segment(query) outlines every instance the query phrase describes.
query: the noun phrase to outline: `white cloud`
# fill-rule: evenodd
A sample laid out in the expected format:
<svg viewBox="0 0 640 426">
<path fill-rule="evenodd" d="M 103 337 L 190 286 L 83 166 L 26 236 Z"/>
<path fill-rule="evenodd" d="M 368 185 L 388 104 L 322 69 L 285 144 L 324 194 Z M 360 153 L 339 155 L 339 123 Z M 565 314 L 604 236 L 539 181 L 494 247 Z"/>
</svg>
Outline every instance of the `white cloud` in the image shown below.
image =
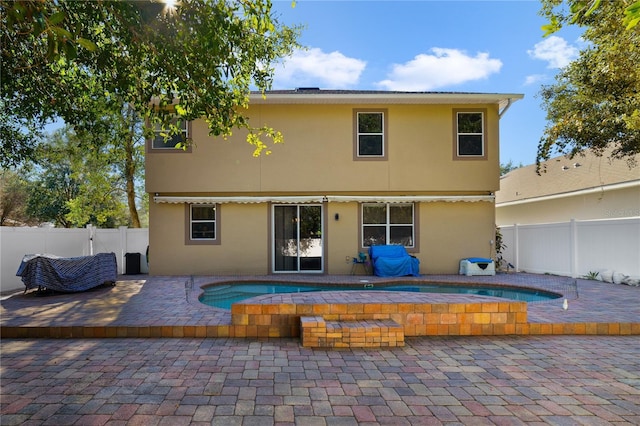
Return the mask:
<svg viewBox="0 0 640 426">
<path fill-rule="evenodd" d="M 535 74 L 531 75 L 527 75 L 525 80 L 524 85 L 531 85 L 539 83 L 547 79 L 548 77 L 547 75 L 543 74 Z"/>
<path fill-rule="evenodd" d="M 540 42 L 535 44 L 533 49 L 527 51 L 527 52 L 531 58 L 546 61 L 548 62 L 547 68 L 561 68 L 567 65 L 578 56 L 579 51 L 576 47 L 569 45 L 565 39 L 557 36 L 551 36 Z"/>
<path fill-rule="evenodd" d="M 394 64 L 388 79 L 376 83 L 383 88 L 390 90 L 413 91 L 426 91 L 476 80 L 485 79 L 491 74 L 499 72 L 503 63 L 497 59 L 491 59 L 488 53 L 479 53 L 474 57 L 469 56 L 463 51 L 455 49 L 439 48 L 431 48 L 432 54 L 419 54 L 412 60 L 404 64 Z"/>
<path fill-rule="evenodd" d="M 276 66 L 275 77 L 277 86 L 289 88 L 305 86 L 322 87 L 336 89 L 349 87 L 357 84 L 362 73 L 366 66 L 366 62 L 358 59 L 348 57 L 337 51 L 326 53 L 318 48 L 312 48 L 308 50 L 298 50 L 290 57 L 285 59 L 283 64 Z"/>
</svg>

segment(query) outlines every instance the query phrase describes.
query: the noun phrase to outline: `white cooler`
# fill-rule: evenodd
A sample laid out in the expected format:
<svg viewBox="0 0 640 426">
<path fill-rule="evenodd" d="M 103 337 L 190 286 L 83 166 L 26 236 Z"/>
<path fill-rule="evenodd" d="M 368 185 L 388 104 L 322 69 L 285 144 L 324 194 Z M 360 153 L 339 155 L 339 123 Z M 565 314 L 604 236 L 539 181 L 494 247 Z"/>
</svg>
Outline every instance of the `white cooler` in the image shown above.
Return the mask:
<svg viewBox="0 0 640 426">
<path fill-rule="evenodd" d="M 495 275 L 495 264 L 492 259 L 482 258 L 467 258 L 461 260 L 460 263 L 459 274 L 469 276 L 476 275 L 480 275 L 491 276 Z"/>
</svg>

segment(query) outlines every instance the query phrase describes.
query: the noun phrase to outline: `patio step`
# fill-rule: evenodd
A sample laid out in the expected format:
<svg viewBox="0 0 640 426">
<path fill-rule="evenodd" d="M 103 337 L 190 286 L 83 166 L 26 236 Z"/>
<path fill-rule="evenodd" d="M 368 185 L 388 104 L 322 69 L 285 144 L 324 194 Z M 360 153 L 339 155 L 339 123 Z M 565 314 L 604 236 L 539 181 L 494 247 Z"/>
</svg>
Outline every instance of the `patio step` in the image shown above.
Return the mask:
<svg viewBox="0 0 640 426">
<path fill-rule="evenodd" d="M 302 347 L 354 348 L 359 347 L 397 347 L 404 346 L 404 330 L 402 326 L 390 319 L 380 320 L 371 319 L 356 321 L 325 321 L 322 316 L 304 317 L 300 318 Z"/>
</svg>

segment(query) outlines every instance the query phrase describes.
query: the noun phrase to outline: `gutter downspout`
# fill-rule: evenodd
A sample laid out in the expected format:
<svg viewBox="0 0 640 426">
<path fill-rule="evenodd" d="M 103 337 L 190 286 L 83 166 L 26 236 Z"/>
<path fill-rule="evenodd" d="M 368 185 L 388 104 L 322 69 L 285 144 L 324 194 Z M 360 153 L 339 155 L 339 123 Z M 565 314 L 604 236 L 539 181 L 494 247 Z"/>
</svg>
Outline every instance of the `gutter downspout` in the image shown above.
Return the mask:
<svg viewBox="0 0 640 426">
<path fill-rule="evenodd" d="M 509 109 L 512 104 L 513 103 L 511 98 L 508 98 L 507 100 L 507 104 L 499 113 L 499 119 L 501 119 L 505 112 Z"/>
</svg>

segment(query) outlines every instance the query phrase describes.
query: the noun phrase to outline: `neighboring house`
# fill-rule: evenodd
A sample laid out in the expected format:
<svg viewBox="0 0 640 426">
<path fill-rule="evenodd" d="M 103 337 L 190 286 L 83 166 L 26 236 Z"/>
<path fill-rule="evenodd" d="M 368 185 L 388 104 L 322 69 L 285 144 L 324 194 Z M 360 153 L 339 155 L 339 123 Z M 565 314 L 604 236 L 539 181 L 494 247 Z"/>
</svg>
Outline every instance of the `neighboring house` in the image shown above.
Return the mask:
<svg viewBox="0 0 640 426">
<path fill-rule="evenodd" d="M 499 118 L 513 102 L 524 97 L 519 94 L 427 93 L 372 91 L 332 91 L 309 88 L 252 95 L 248 113 L 252 127 L 269 126 L 281 131 L 286 142 L 273 148 L 273 154 L 252 158 L 252 148 L 246 141 L 246 131 L 237 130 L 228 140 L 208 136 L 207 123 L 198 119 L 184 128 L 195 144 L 186 151 L 173 149 L 161 139 L 147 142 L 146 169 L 146 188 L 150 196 L 150 271 L 151 275 L 307 273 L 344 274 L 350 272 L 352 259 L 373 244 L 402 244 L 421 261 L 420 273 L 457 273 L 461 257 L 491 256 L 495 227 L 494 193 L 499 189 Z"/>
<path fill-rule="evenodd" d="M 528 224 L 541 223 L 564 222 L 574 219 L 578 220 L 601 219 L 640 216 L 640 154 L 634 157 L 635 166 L 631 167 L 627 160 L 611 160 L 607 151 L 601 157 L 589 152 L 571 159 L 563 155 L 543 162 L 540 176 L 536 172 L 536 165 L 531 165 L 513 170 L 501 178 L 500 189 L 496 194 L 496 220 L 498 225 Z"/>
</svg>

